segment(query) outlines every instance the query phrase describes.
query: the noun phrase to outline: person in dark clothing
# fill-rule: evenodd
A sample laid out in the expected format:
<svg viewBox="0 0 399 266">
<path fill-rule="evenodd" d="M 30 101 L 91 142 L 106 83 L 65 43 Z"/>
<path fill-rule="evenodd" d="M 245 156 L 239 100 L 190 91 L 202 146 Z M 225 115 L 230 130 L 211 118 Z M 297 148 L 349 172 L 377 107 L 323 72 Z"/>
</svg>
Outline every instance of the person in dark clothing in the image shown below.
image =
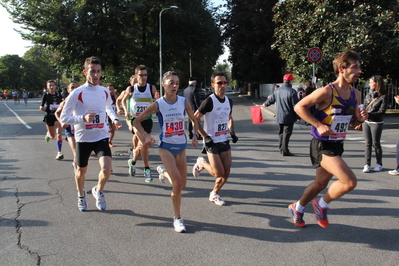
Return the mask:
<svg viewBox="0 0 399 266">
<path fill-rule="evenodd" d="M 196 87 L 196 78 L 194 77 L 190 77 L 189 80 L 189 86 L 186 88 L 184 90 L 183 96 L 187 99 L 191 106 L 193 113 L 197 110 L 200 105 L 200 99 L 198 90 Z M 188 125 L 189 138 L 192 139 L 193 137 L 193 128 L 192 123 L 189 122 Z"/>
<path fill-rule="evenodd" d="M 267 107 L 273 104 L 276 104 L 276 121 L 279 125 L 279 145 L 280 153 L 284 156 L 294 156 L 294 154 L 290 152 L 288 146 L 290 138 L 292 134 L 294 124 L 297 120 L 297 116 L 294 110 L 294 106 L 298 103 L 298 96 L 296 91 L 292 87 L 292 85 L 294 78 L 292 74 L 287 74 L 283 76 L 284 85 L 279 88 L 280 89 L 275 90 L 271 97 L 266 100 L 263 105 Z"/>
<path fill-rule="evenodd" d="M 369 116 L 367 120 L 363 124 L 363 129 L 365 140 L 366 145 L 365 150 L 365 159 L 366 163 L 364 167 L 363 172 L 367 173 L 370 172 L 372 147 L 374 148 L 376 156 L 376 164 L 373 170 L 376 172 L 382 171 L 382 149 L 380 141 L 381 139 L 383 129 L 384 117 L 387 107 L 387 99 L 382 76 L 377 75 L 370 78 L 370 93 L 366 97 L 364 101 L 364 106 Z"/>
</svg>

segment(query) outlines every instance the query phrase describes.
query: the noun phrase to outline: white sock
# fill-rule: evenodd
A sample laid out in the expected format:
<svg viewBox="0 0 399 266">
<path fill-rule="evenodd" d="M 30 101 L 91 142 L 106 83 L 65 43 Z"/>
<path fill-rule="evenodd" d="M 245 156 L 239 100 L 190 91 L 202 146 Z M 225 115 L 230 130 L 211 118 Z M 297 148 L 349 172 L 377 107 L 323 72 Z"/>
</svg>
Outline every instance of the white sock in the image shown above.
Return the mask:
<svg viewBox="0 0 399 266">
<path fill-rule="evenodd" d="M 301 213 L 305 212 L 304 211 L 304 206 L 300 205 L 299 200 L 295 205 L 295 210 Z"/>
<path fill-rule="evenodd" d="M 320 207 L 324 208 L 328 208 L 328 204 L 324 201 L 323 197 L 320 197 L 319 203 L 318 203 Z"/>
</svg>

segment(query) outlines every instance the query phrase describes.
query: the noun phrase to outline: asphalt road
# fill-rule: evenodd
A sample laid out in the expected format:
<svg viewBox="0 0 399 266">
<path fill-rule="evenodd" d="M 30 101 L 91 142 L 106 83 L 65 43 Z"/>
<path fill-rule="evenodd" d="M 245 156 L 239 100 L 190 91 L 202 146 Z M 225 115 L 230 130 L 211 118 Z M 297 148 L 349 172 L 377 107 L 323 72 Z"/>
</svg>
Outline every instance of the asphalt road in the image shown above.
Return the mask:
<svg viewBox="0 0 399 266">
<path fill-rule="evenodd" d="M 66 141 L 63 146 L 64 161 L 55 161 L 56 145 L 53 140 L 48 143 L 44 142 L 45 126 L 42 121 L 43 113 L 39 109 L 39 99 L 31 99 L 28 105 L 0 102 L 0 265 L 365 265 L 398 265 L 399 257 L 399 177 L 389 176 L 387 172 L 395 167 L 395 146 L 398 135 L 396 129 L 388 129 L 383 132 L 384 171 L 376 173 L 362 173 L 364 162 L 364 146 L 362 132 L 351 131 L 346 142 L 344 157 L 357 175 L 359 181 L 356 189 L 330 205 L 329 218 L 331 226 L 326 229 L 319 227 L 315 221 L 311 206 L 306 206 L 305 220 L 308 225 L 304 228 L 294 227 L 287 206 L 298 199 L 307 185 L 313 180 L 315 171 L 310 165 L 308 150 L 310 138 L 308 127 L 296 125 L 289 149 L 298 156 L 292 157 L 282 157 L 278 152 L 277 127 L 272 116 L 264 112 L 265 123 L 252 125 L 249 107 L 255 103 L 250 99 L 230 94 L 234 102 L 233 112 L 238 142 L 232 145 L 233 163 L 230 178 L 220 193 L 227 206 L 217 206 L 207 200 L 215 180 L 205 171 L 196 180 L 189 174 L 188 187 L 183 193 L 182 212 L 188 232 L 184 234 L 174 232 L 172 222 L 173 213 L 170 196 L 171 186 L 160 183 L 156 178 L 156 166 L 161 163 L 156 147 L 150 149 L 150 160 L 154 181 L 148 184 L 143 181 L 142 162 L 138 162 L 137 178 L 129 177 L 127 165 L 129 143 L 131 135 L 126 128 L 116 133 L 113 151 L 113 173 L 105 189 L 108 210 L 101 212 L 96 209 L 94 198 L 88 194 L 89 211 L 80 212 L 77 207 L 76 192 L 71 165 L 71 153 Z M 99 167 L 95 157 L 90 159 L 86 183 L 86 188 L 91 189 L 96 183 Z M 188 145 L 187 158 L 189 173 L 201 149 Z M 153 137 L 158 135 L 159 127 L 155 121 Z M 26 124 L 22 124 L 15 115 L 16 113 Z"/>
</svg>

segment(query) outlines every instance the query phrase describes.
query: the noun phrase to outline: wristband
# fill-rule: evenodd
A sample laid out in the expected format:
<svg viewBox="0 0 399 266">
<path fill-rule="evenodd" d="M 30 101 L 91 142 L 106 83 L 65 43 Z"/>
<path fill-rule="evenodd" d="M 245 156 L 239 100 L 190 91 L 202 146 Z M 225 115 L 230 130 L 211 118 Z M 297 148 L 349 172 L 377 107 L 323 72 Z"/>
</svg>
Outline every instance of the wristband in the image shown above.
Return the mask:
<svg viewBox="0 0 399 266">
<path fill-rule="evenodd" d="M 197 136 L 198 139 L 200 137 L 199 133 L 194 133 L 193 135 Z"/>
</svg>

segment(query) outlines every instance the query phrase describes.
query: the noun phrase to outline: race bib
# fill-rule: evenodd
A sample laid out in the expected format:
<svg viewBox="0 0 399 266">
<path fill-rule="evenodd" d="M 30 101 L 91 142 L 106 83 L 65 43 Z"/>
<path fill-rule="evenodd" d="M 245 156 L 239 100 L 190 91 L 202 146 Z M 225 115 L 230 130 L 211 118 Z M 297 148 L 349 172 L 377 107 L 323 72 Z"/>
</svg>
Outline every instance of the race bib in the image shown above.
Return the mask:
<svg viewBox="0 0 399 266">
<path fill-rule="evenodd" d="M 93 122 L 86 122 L 85 125 L 86 130 L 96 130 L 104 128 L 106 119 L 106 115 L 105 112 L 98 110 L 88 110 L 86 114 L 92 113 L 96 113 L 95 114 Z"/>
<path fill-rule="evenodd" d="M 226 120 L 224 119 L 219 119 L 215 121 L 215 136 L 227 135 L 228 131 L 228 123 L 224 121 Z"/>
<path fill-rule="evenodd" d="M 167 119 L 163 122 L 165 122 L 165 128 L 164 137 L 180 136 L 184 134 L 184 121 L 177 118 L 177 117 Z"/>
<path fill-rule="evenodd" d="M 50 108 L 51 111 L 54 111 L 58 109 L 59 105 L 60 104 L 50 104 L 49 108 Z"/>
<path fill-rule="evenodd" d="M 332 122 L 331 125 L 331 130 L 334 132 L 329 136 L 329 140 L 345 140 L 349 126 L 350 122 L 352 118 L 352 115 L 340 115 L 338 116 L 333 116 Z"/>
</svg>

